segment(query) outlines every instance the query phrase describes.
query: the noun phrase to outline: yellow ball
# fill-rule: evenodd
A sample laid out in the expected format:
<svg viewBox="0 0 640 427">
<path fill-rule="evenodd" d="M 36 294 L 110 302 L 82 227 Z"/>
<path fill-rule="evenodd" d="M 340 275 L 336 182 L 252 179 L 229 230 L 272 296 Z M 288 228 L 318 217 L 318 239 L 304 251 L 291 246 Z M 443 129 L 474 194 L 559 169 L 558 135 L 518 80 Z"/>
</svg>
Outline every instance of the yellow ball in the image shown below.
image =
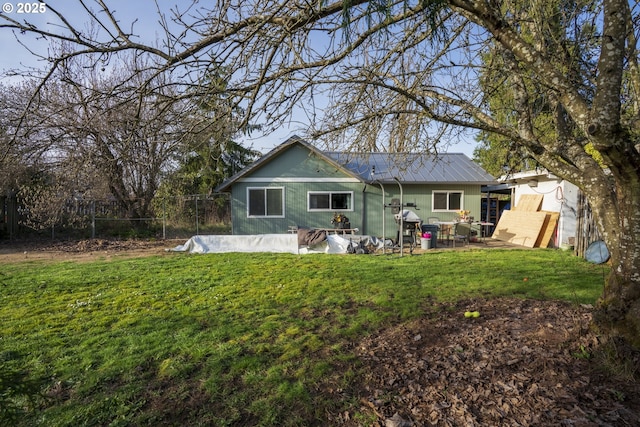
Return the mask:
<svg viewBox="0 0 640 427">
<path fill-rule="evenodd" d="M 475 318 L 480 317 L 480 313 L 477 311 L 475 311 L 471 313 L 471 316 Z"/>
<path fill-rule="evenodd" d="M 465 317 L 467 318 L 472 317 L 472 312 L 468 311 L 467 310 L 464 314 Z"/>
</svg>

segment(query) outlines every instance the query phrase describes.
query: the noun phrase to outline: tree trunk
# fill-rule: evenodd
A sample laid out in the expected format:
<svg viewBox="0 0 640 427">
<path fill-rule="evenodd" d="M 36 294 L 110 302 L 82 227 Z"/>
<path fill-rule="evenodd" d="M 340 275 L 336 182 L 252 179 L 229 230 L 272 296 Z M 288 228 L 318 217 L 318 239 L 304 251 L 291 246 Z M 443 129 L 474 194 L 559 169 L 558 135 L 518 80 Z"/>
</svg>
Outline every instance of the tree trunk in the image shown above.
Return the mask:
<svg viewBox="0 0 640 427">
<path fill-rule="evenodd" d="M 607 195 L 592 193 L 586 194 L 598 219 L 598 226 L 611 255 L 611 271 L 606 281 L 603 294 L 599 301 L 595 318 L 596 325 L 605 333 L 622 336 L 637 348 L 640 348 L 640 176 L 638 172 L 627 168 L 627 172 L 611 171 L 616 184 L 614 192 Z"/>
</svg>

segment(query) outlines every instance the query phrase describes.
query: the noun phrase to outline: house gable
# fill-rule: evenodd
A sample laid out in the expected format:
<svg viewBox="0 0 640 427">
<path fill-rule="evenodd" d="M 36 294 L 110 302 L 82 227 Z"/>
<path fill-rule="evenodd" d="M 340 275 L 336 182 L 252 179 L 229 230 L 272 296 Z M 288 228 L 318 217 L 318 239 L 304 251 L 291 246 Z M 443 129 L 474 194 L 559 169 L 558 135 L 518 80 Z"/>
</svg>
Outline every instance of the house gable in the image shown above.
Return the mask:
<svg viewBox="0 0 640 427">
<path fill-rule="evenodd" d="M 356 175 L 338 163 L 298 137 L 293 136 L 255 162 L 227 180 L 216 188 L 214 192 L 223 192 L 230 191 L 237 182 L 265 181 L 280 182 L 302 179 L 310 180 L 337 179 L 361 181 Z"/>
<path fill-rule="evenodd" d="M 358 182 L 359 180 L 347 171 L 332 162 L 323 155 L 310 149 L 304 145 L 300 144 L 293 144 L 285 150 L 281 151 L 278 155 L 243 177 L 238 178 L 238 182 L 263 182 L 267 181 L 272 182 L 313 181 L 342 180 L 346 182 Z"/>
</svg>

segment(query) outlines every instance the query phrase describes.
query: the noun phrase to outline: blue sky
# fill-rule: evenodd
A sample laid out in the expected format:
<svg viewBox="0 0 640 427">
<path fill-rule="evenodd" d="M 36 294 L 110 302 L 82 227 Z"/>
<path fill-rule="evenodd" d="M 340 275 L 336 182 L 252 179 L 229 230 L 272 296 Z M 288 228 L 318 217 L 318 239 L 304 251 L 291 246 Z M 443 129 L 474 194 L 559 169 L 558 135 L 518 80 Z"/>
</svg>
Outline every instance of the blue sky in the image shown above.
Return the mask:
<svg viewBox="0 0 640 427">
<path fill-rule="evenodd" d="M 110 9 L 114 11 L 116 16 L 120 21 L 120 25 L 127 31 L 135 20 L 134 33 L 140 35 L 140 43 L 152 43 L 163 33 L 159 25 L 155 2 L 139 0 L 106 0 Z M 39 61 L 24 47 L 18 43 L 13 33 L 4 29 L 0 31 L 0 69 L 3 73 L 11 69 L 29 67 L 46 67 L 46 62 Z M 263 135 L 259 132 L 241 140 L 244 144 L 260 151 L 266 152 L 280 144 L 293 134 L 303 135 L 309 124 L 305 115 L 300 112 L 294 112 L 289 123 L 268 135 Z M 60 22 L 53 12 L 49 10 L 42 14 L 36 13 L 18 14 L 18 0 L 3 1 L 3 9 L 8 16 L 19 21 L 27 20 L 39 26 L 46 25 L 53 31 Z M 46 4 L 55 8 L 77 27 L 85 29 L 88 17 L 77 1 L 69 0 L 50 0 Z M 448 152 L 461 152 L 472 158 L 475 143 L 471 137 L 449 148 Z M 29 37 L 28 42 L 28 48 L 38 54 L 46 56 L 48 49 L 48 41 Z M 158 0 L 163 5 L 167 5 L 167 10 L 173 5 L 175 1 Z M 3 82 L 14 82 L 16 78 L 9 79 L 2 77 Z M 10 13 L 6 13 L 7 4 L 13 9 Z"/>
<path fill-rule="evenodd" d="M 128 31 L 135 20 L 134 32 L 140 36 L 139 41 L 143 43 L 152 43 L 161 34 L 155 5 L 152 1 L 114 0 L 105 0 L 114 12 L 124 30 Z M 29 66 L 38 66 L 39 63 L 30 52 L 18 43 L 13 33 L 4 29 L 0 31 L 0 46 L 2 46 L 2 55 L 0 55 L 0 69 L 5 70 L 18 67 L 22 64 Z M 63 24 L 49 8 L 45 13 L 18 13 L 18 3 L 25 3 L 14 0 L 3 1 L 3 9 L 8 4 L 12 5 L 12 13 L 2 13 L 17 21 L 27 21 L 53 32 L 61 32 L 55 28 Z M 86 30 L 89 19 L 86 11 L 75 0 L 52 0 L 45 3 L 49 7 L 53 7 L 79 29 Z M 46 40 L 38 39 L 34 37 L 28 37 L 28 48 L 38 54 L 46 55 L 50 43 Z"/>
</svg>

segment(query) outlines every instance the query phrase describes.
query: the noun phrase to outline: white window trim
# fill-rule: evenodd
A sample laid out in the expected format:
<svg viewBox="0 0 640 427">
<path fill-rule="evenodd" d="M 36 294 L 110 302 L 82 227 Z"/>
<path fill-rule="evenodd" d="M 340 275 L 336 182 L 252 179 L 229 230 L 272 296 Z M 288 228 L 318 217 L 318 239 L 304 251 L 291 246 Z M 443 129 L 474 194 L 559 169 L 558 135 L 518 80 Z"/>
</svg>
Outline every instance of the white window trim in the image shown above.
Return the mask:
<svg viewBox="0 0 640 427">
<path fill-rule="evenodd" d="M 354 191 L 307 191 L 307 211 L 310 212 L 354 212 Z M 350 194 L 351 205 L 349 209 L 332 209 L 330 208 L 326 209 L 310 208 L 310 196 L 313 194 L 318 194 L 329 195 L 329 201 L 331 205 L 331 194 Z"/>
<path fill-rule="evenodd" d="M 285 187 L 247 187 L 246 192 L 246 206 L 247 204 L 246 210 L 247 218 L 285 218 Z M 250 215 L 250 201 L 249 194 L 251 190 L 264 190 L 265 192 L 268 190 L 274 190 L 276 189 L 281 190 L 282 194 L 282 215 Z M 266 203 L 266 197 L 265 200 Z"/>
<path fill-rule="evenodd" d="M 431 199 L 432 212 L 459 212 L 460 210 L 464 210 L 464 190 L 433 190 L 432 193 L 432 201 Z M 449 202 L 449 193 L 461 193 L 461 198 L 460 203 L 461 205 L 459 209 L 435 209 L 435 195 L 441 193 L 447 193 L 447 205 Z"/>
</svg>

